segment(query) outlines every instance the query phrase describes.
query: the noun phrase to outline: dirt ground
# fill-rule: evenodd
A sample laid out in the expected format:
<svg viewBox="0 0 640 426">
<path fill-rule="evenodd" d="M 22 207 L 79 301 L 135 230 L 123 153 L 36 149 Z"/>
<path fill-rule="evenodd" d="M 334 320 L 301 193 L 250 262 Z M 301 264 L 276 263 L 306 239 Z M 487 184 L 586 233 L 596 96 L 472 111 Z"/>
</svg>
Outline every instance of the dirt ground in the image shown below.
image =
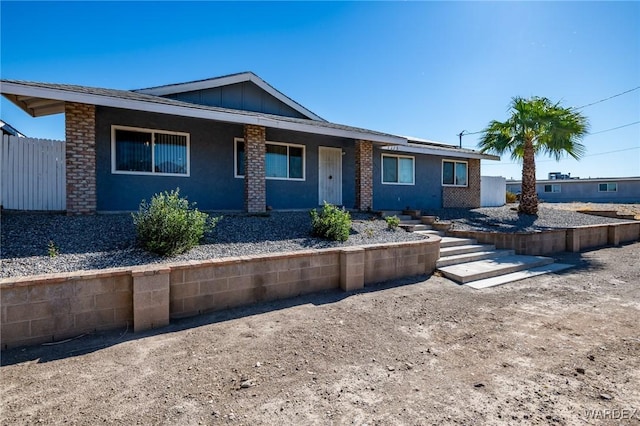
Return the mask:
<svg viewBox="0 0 640 426">
<path fill-rule="evenodd" d="M 90 335 L 62 344 L 9 351 L 2 354 L 1 382 L 2 398 L 1 424 L 162 424 L 166 425 L 227 424 L 354 424 L 358 425 L 489 424 L 640 424 L 640 243 L 563 256 L 558 260 L 577 265 L 561 274 L 543 276 L 480 291 L 461 286 L 435 275 L 370 287 L 358 293 L 330 292 L 173 322 L 169 327 L 137 335 L 128 330 Z"/>
<path fill-rule="evenodd" d="M 576 211 L 587 210 L 585 211 L 596 210 L 615 211 L 622 215 L 633 215 L 640 219 L 640 204 L 634 204 L 632 203 L 622 204 L 594 203 L 576 202 L 572 203 L 544 203 L 545 206 L 559 209 Z"/>
</svg>

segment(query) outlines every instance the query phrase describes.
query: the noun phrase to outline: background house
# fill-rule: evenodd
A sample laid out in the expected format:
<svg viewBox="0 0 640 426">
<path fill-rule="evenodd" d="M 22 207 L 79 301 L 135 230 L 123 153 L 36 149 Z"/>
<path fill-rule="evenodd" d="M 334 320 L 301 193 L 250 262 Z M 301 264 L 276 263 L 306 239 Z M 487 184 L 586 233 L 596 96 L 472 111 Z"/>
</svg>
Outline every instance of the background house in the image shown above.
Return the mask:
<svg viewBox="0 0 640 426">
<path fill-rule="evenodd" d="M 539 199 L 546 202 L 570 202 L 631 203 L 640 203 L 640 177 L 594 178 L 581 179 L 560 173 L 549 173 L 549 179 L 537 181 L 536 188 Z M 517 194 L 521 192 L 521 181 L 513 180 L 507 180 L 507 190 Z"/>
<path fill-rule="evenodd" d="M 270 206 L 275 209 L 305 209 L 317 206 L 324 201 L 360 210 L 444 207 L 480 207 L 480 160 L 500 158 L 439 143 L 328 122 L 280 92 L 250 71 L 216 78 L 131 91 L 58 84 L 3 80 L 0 86 L 1 93 L 33 117 L 64 112 L 66 129 L 67 213 L 135 210 L 142 199 L 149 199 L 154 193 L 179 187 L 182 193 L 204 210 L 243 210 L 260 213 Z"/>
</svg>

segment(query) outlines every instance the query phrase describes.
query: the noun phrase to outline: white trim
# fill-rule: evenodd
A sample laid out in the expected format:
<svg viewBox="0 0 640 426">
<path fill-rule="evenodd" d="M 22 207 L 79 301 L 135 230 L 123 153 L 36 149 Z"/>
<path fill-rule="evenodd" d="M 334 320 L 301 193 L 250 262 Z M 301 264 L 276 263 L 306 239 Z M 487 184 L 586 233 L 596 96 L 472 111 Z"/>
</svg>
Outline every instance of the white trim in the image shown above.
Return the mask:
<svg viewBox="0 0 640 426">
<path fill-rule="evenodd" d="M 244 73 L 185 83 L 179 83 L 151 88 L 134 90 L 135 92 L 158 96 L 209 89 L 246 82 L 251 82 L 255 84 L 264 91 L 308 118 L 320 121 L 326 121 L 306 108 L 291 99 L 270 85 L 252 72 L 244 72 Z"/>
<path fill-rule="evenodd" d="M 322 125 L 326 122 L 315 121 L 311 124 L 277 119 L 260 115 L 247 114 L 237 111 L 232 112 L 213 110 L 203 106 L 181 106 L 164 104 L 160 102 L 124 99 L 111 96 L 74 92 L 67 90 L 29 86 L 15 83 L 2 82 L 0 93 L 58 100 L 68 102 L 74 102 L 139 111 L 150 112 L 242 124 L 248 124 L 286 130 L 354 139 L 368 140 L 373 142 L 406 145 L 408 140 L 399 136 L 371 134 L 364 129 L 343 129 Z M 41 116 L 35 111 L 28 111 L 14 99 L 8 98 L 19 107 L 33 116 Z M 65 112 L 63 104 L 56 113 Z"/>
<path fill-rule="evenodd" d="M 618 182 L 600 182 L 602 183 L 598 183 L 598 192 L 608 193 L 617 192 L 618 186 Z M 600 189 L 600 185 L 607 185 L 607 190 L 603 191 Z M 615 190 L 611 190 L 611 191 L 608 189 L 609 185 L 615 185 Z"/>
<path fill-rule="evenodd" d="M 289 164 L 289 147 L 302 148 L 302 170 L 303 178 L 278 177 L 272 177 L 266 176 L 266 146 L 265 147 L 265 179 L 270 180 L 297 181 L 299 182 L 306 181 L 306 147 L 307 146 L 293 143 L 265 141 L 265 145 L 273 145 L 286 146 L 287 148 L 287 175 L 290 175 Z M 237 142 L 245 142 L 243 138 L 236 137 L 234 140 L 234 177 L 244 179 L 245 176 L 237 174 Z M 245 154 L 246 152 L 246 145 L 245 147 Z M 246 153 L 245 155 L 245 162 L 246 160 Z"/>
<path fill-rule="evenodd" d="M 134 175 L 159 176 L 184 177 L 190 177 L 190 134 L 188 133 L 166 130 L 135 127 L 130 126 L 112 125 L 111 128 L 111 174 Z M 123 130 L 141 132 L 151 133 L 152 137 L 152 147 L 151 151 L 152 159 L 151 163 L 152 171 L 150 172 L 138 171 L 124 171 L 116 169 L 116 145 L 115 134 L 116 130 Z M 154 172 L 153 170 L 155 166 L 155 151 L 153 147 L 155 144 L 155 133 L 159 133 L 186 137 L 186 174 L 176 173 L 168 173 Z"/>
<path fill-rule="evenodd" d="M 468 161 L 462 161 L 447 159 L 443 159 L 441 163 L 441 185 L 444 187 L 448 187 L 465 188 L 469 186 L 469 170 Z M 466 185 L 450 184 L 444 184 L 444 162 L 449 162 L 454 163 L 454 183 L 456 180 L 456 163 L 464 163 L 466 167 Z"/>
<path fill-rule="evenodd" d="M 559 193 L 563 192 L 561 190 L 561 185 L 557 183 L 552 184 L 546 183 L 548 184 L 543 184 L 543 191 L 541 192 L 548 194 Z M 551 191 L 546 191 L 547 186 L 551 187 Z M 557 190 L 557 191 L 555 190 L 556 188 Z"/>
<path fill-rule="evenodd" d="M 411 186 L 415 186 L 415 169 L 416 171 L 415 157 L 411 156 L 395 154 L 390 154 L 382 153 L 381 156 L 381 184 L 386 185 L 396 185 Z M 412 183 L 394 182 L 384 182 L 384 157 L 397 158 L 395 159 L 404 158 L 408 158 L 412 160 Z M 399 181 L 400 176 L 400 172 L 399 161 L 398 164 L 398 175 L 397 177 Z"/>
</svg>

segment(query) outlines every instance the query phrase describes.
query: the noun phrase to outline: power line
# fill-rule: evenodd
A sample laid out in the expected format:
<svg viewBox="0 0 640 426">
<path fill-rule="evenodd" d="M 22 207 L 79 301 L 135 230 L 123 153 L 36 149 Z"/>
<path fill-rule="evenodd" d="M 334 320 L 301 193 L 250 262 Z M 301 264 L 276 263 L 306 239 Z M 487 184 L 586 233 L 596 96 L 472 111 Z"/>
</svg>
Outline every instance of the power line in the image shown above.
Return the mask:
<svg viewBox="0 0 640 426">
<path fill-rule="evenodd" d="M 640 89 L 640 85 L 636 87 L 617 94 L 599 100 L 579 107 L 575 108 L 577 110 L 601 103 L 606 101 L 623 95 L 634 91 Z M 467 135 L 471 135 L 483 133 L 485 131 L 468 132 L 467 133 L 464 129 L 460 134 L 456 135 L 460 137 L 462 136 Z M 610 129 L 593 133 L 589 133 L 592 134 L 603 133 L 607 131 L 632 125 L 639 122 L 635 122 L 629 124 L 618 127 L 614 129 Z"/>
<path fill-rule="evenodd" d="M 607 132 L 615 130 L 626 127 L 640 123 L 640 121 L 636 121 L 631 123 L 630 123 L 616 127 L 600 131 L 591 133 L 587 134 L 589 135 L 593 135 Z"/>
<path fill-rule="evenodd" d="M 587 155 L 583 156 L 582 158 L 590 157 L 609 154 L 613 153 L 624 152 L 633 150 L 640 149 L 640 145 L 639 147 L 635 147 L 623 149 L 604 152 Z M 522 164 L 517 162 L 513 162 L 509 163 L 488 163 L 482 166 L 496 166 L 511 165 Z M 551 159 L 549 160 L 536 160 L 536 164 L 546 162 L 556 162 L 556 160 Z"/>
<path fill-rule="evenodd" d="M 640 86 L 636 87 L 628 90 L 608 97 L 588 104 L 575 108 L 577 110 L 585 108 L 614 98 L 634 91 L 640 89 Z"/>
<path fill-rule="evenodd" d="M 616 130 L 634 125 L 639 124 L 640 122 L 640 121 L 637 121 L 629 123 L 623 125 L 612 128 L 607 129 L 595 132 L 588 133 L 585 137 L 588 136 L 599 134 L 607 132 Z M 472 134 L 483 133 L 482 130 L 481 132 L 469 133 L 464 133 L 464 135 L 468 135 Z"/>
</svg>

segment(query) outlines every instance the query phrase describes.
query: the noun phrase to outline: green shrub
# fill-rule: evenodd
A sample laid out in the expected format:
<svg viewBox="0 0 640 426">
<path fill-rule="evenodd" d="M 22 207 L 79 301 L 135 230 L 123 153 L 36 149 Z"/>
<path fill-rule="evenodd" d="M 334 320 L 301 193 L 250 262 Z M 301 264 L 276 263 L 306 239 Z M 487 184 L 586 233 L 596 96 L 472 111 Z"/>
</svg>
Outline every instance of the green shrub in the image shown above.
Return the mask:
<svg viewBox="0 0 640 426">
<path fill-rule="evenodd" d="M 174 191 L 155 194 L 148 204 L 145 199 L 140 204 L 138 212 L 133 214 L 133 220 L 136 228 L 137 240 L 146 250 L 164 256 L 171 256 L 186 252 L 198 244 L 206 231 L 212 229 L 221 218 L 211 218 L 205 213 L 198 211 L 195 207 L 195 203 L 190 204 L 187 199 L 179 197 L 179 188 Z"/>
<path fill-rule="evenodd" d="M 349 237 L 351 226 L 351 218 L 349 213 L 343 208 L 341 209 L 324 201 L 323 210 L 319 213 L 314 209 L 310 211 L 313 233 L 316 237 L 317 236 L 335 241 L 346 241 Z"/>
<path fill-rule="evenodd" d="M 508 191 L 506 193 L 506 203 L 515 203 L 517 200 L 517 196 L 515 193 Z"/>
<path fill-rule="evenodd" d="M 388 216 L 384 218 L 387 224 L 388 228 L 389 229 L 393 230 L 397 228 L 400 224 L 400 220 L 397 216 L 393 215 L 395 216 Z"/>
</svg>

